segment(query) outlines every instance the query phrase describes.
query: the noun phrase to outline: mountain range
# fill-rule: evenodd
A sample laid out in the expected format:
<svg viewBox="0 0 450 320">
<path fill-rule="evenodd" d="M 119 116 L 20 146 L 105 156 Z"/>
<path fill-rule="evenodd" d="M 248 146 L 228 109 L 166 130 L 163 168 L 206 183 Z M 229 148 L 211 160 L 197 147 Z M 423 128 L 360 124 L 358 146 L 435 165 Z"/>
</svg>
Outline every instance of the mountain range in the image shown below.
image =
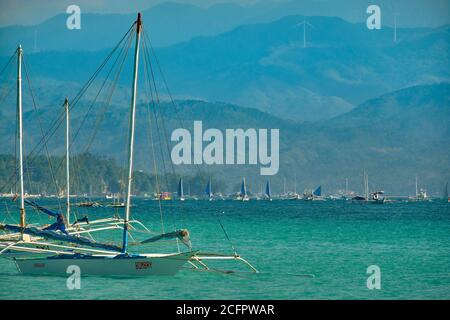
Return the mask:
<svg viewBox="0 0 450 320">
<path fill-rule="evenodd" d="M 438 83 L 450 80 L 448 26 L 432 29 L 397 29 L 398 41 L 393 43 L 393 29 L 368 30 L 364 24 L 353 24 L 338 18 L 324 17 L 308 17 L 307 22 L 314 26 L 307 29 L 306 48 L 301 40 L 303 16 L 289 16 L 273 22 L 244 25 L 225 33 L 214 36 L 200 37 L 167 47 L 156 49 L 157 56 L 172 93 L 180 99 L 193 98 L 214 102 L 219 101 L 255 108 L 282 118 L 304 121 L 325 120 L 344 113 L 367 100 L 389 92 L 415 85 Z M 31 54 L 26 57 L 32 67 L 34 76 L 61 82 L 84 83 L 107 55 L 109 50 L 96 51 L 49 51 Z M 107 37 L 119 39 L 127 27 L 114 23 Z M 131 73 L 121 79 L 124 86 L 131 82 Z M 90 48 L 89 41 L 85 40 L 85 47 Z M 7 57 L 3 57 L 0 62 L 6 62 Z"/>
<path fill-rule="evenodd" d="M 151 33 L 156 46 L 167 46 L 199 36 L 212 36 L 229 31 L 241 25 L 247 24 L 272 22 L 288 15 L 327 16 L 339 17 L 351 22 L 365 22 L 368 16 L 365 9 L 374 2 L 366 0 L 348 0 L 337 3 L 333 0 L 281 0 L 271 1 L 263 0 L 246 6 L 224 2 L 205 7 L 199 7 L 191 4 L 178 2 L 163 2 L 142 11 L 145 23 Z M 98 50 L 113 47 L 115 40 L 114 35 L 128 27 L 135 17 L 135 13 L 85 13 L 85 6 L 79 2 L 81 10 L 81 30 L 67 30 L 66 25 L 67 15 L 63 2 L 57 5 L 48 3 L 34 4 L 35 11 L 27 13 L 22 7 L 30 7 L 29 3 L 20 5 L 14 4 L 4 8 L 5 12 L 0 13 L 3 22 L 11 19 L 15 15 L 24 17 L 11 25 L 0 28 L 0 54 L 11 54 L 11 45 L 16 46 L 19 42 L 31 51 L 67 50 Z M 448 14 L 449 4 L 447 0 L 397 0 L 395 4 L 388 0 L 378 0 L 376 4 L 380 6 L 382 14 L 382 26 L 394 26 L 394 14 L 398 15 L 396 22 L 400 28 L 425 27 L 436 27 L 450 23 Z M 41 20 L 39 13 L 44 11 L 61 13 L 36 25 L 30 25 L 30 21 Z M 105 11 L 113 7 L 128 7 L 121 1 L 108 1 L 108 7 Z M 6 16 L 6 10 L 13 10 L 15 6 L 19 11 Z M 32 19 L 25 17 L 33 14 Z M 145 8 L 147 4 L 141 4 Z"/>
<path fill-rule="evenodd" d="M 144 12 L 145 26 L 153 41 L 155 52 L 150 53 L 156 72 L 161 67 L 164 77 L 159 72 L 155 73 L 156 86 L 159 90 L 161 102 L 151 106 L 148 115 L 144 86 L 140 83 L 138 101 L 136 164 L 138 170 L 153 171 L 153 152 L 160 171 L 178 173 L 194 176 L 199 169 L 203 176 L 212 175 L 233 189 L 245 174 L 251 189 L 259 189 L 267 177 L 259 177 L 259 166 L 234 166 L 232 170 L 225 166 L 184 166 L 173 168 L 168 157 L 170 146 L 160 142 L 170 140 L 170 132 L 179 127 L 192 128 L 193 120 L 202 120 L 205 128 L 280 128 L 280 172 L 271 178 L 274 191 L 281 189 L 286 177 L 289 189 L 293 188 L 293 172 L 297 173 L 298 190 L 323 185 L 325 192 L 342 188 L 347 177 L 352 189 L 361 191 L 363 170 L 368 172 L 372 189 L 383 189 L 390 194 L 412 194 L 414 190 L 414 176 L 433 193 L 439 194 L 450 173 L 449 144 L 449 116 L 450 78 L 448 26 L 429 28 L 398 28 L 394 43 L 394 29 L 368 30 L 364 23 L 356 23 L 333 17 L 289 15 L 274 19 L 251 17 L 221 21 L 221 28 L 214 19 L 236 6 L 227 4 L 206 9 L 175 4 L 165 4 Z M 94 15 L 85 14 L 82 31 L 77 34 L 59 28 L 65 16 L 58 16 L 40 25 L 38 34 L 45 35 L 46 47 L 34 52 L 30 47 L 33 27 L 9 27 L 0 29 L 0 51 L 11 53 L 19 40 L 24 42 L 24 104 L 25 152 L 29 153 L 39 142 L 42 133 L 61 119 L 63 98 L 72 100 L 135 19 L 134 15 Z M 110 103 L 107 90 L 92 104 L 109 67 L 105 68 L 72 112 L 73 140 L 72 154 L 88 152 L 114 158 L 119 166 L 124 167 L 125 161 L 131 77 L 131 56 L 129 52 Z M 0 112 L 0 154 L 15 154 L 15 67 L 13 62 L 7 69 L 1 69 Z M 62 124 L 48 143 L 50 154 L 62 156 L 64 131 Z M 179 18 L 172 28 L 186 27 L 178 33 L 174 28 L 168 31 L 156 23 L 170 24 L 172 17 Z M 176 101 L 175 106 L 170 101 L 165 81 Z M 10 57 L 5 55 L 0 58 L 0 66 L 4 66 Z M 142 66 L 138 73 L 142 82 L 146 74 Z M 308 22 L 305 43 L 302 24 Z M 33 92 L 28 86 L 31 79 Z"/>
<path fill-rule="evenodd" d="M 223 103 L 214 103 L 196 100 L 179 100 L 175 105 L 165 102 L 158 105 L 158 117 L 164 116 L 164 122 L 155 123 L 155 115 L 151 111 L 149 120 L 145 105 L 139 104 L 137 116 L 136 157 L 137 169 L 153 172 L 153 152 L 155 153 L 158 170 L 168 173 L 194 175 L 201 172 L 225 182 L 231 188 L 238 184 L 242 176 L 246 175 L 250 189 L 257 192 L 266 179 L 271 179 L 273 189 L 280 191 L 286 177 L 289 190 L 293 188 L 293 172 L 297 174 L 297 187 L 299 191 L 321 184 L 328 193 L 344 187 L 345 178 L 349 179 L 350 188 L 361 192 L 362 186 L 362 174 L 365 169 L 369 173 L 371 189 L 382 189 L 391 195 L 410 194 L 414 192 L 415 175 L 419 176 L 421 186 L 427 187 L 433 194 L 440 194 L 450 171 L 450 162 L 448 148 L 450 144 L 450 83 L 416 86 L 393 92 L 365 102 L 347 113 L 324 121 L 301 123 L 281 119 L 257 110 Z M 175 143 L 170 142 L 170 133 L 176 128 L 186 128 L 192 131 L 193 120 L 202 120 L 204 129 L 215 128 L 222 130 L 229 128 L 280 128 L 280 172 L 274 177 L 259 176 L 259 165 L 234 165 L 198 166 L 190 165 L 172 166 L 168 154 Z M 78 142 L 72 147 L 73 153 L 91 152 L 115 158 L 120 166 L 124 167 L 126 163 L 126 134 L 128 126 L 128 105 L 111 105 L 104 109 L 98 108 L 90 113 L 87 122 L 82 122 L 87 112 L 85 107 L 72 112 L 72 125 L 74 133 L 81 126 L 82 130 L 72 138 Z M 39 142 L 40 126 L 48 128 L 57 114 L 63 111 L 56 105 L 50 108 L 26 112 L 24 122 L 27 153 Z M 3 111 L 0 116 L 3 121 L 0 130 L 1 153 L 14 153 L 14 114 Z M 62 125 L 47 146 L 52 154 L 60 155 L 64 153 L 64 125 Z M 153 139 L 149 139 L 150 127 Z"/>
</svg>

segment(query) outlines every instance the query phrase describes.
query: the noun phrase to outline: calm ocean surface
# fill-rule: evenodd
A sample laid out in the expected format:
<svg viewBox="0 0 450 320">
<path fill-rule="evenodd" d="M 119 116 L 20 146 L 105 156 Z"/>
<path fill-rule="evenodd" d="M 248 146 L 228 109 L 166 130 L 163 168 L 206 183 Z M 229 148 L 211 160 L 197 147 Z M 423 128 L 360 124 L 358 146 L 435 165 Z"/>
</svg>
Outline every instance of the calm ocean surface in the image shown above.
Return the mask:
<svg viewBox="0 0 450 320">
<path fill-rule="evenodd" d="M 194 248 L 198 250 L 232 253 L 232 249 L 218 222 L 219 217 L 237 251 L 259 269 L 260 274 L 228 274 L 197 272 L 183 270 L 173 277 L 151 277 L 129 278 L 107 277 L 82 277 L 80 290 L 67 290 L 65 277 L 39 276 L 23 276 L 18 273 L 12 260 L 0 259 L 0 299 L 450 299 L 450 204 L 437 201 L 427 203 L 393 203 L 381 205 L 345 204 L 341 201 L 314 202 L 290 201 L 252 201 L 244 203 L 233 201 L 193 201 L 164 203 L 164 222 L 167 231 L 176 227 L 189 229 Z M 157 201 L 134 199 L 133 217 L 142 221 L 153 230 L 160 230 L 160 217 Z M 381 290 L 368 290 L 366 286 L 367 275 L 366 270 L 369 265 L 378 265 L 381 269 Z M 85 210 L 91 219 L 110 216 L 113 209 L 91 208 Z M 29 220 L 44 223 L 53 221 L 28 209 Z M 5 214 L 6 208 L 2 201 L 0 221 L 12 218 Z M 17 213 L 9 201 L 8 208 L 18 221 Z M 314 274 L 314 278 L 304 277 L 303 274 Z"/>
</svg>

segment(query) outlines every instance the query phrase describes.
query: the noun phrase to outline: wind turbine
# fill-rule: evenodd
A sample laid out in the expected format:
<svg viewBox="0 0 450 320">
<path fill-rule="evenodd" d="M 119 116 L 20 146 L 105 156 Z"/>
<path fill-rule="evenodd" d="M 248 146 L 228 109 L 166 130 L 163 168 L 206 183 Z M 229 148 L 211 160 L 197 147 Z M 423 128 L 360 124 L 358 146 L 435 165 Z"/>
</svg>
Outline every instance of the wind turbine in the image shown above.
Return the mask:
<svg viewBox="0 0 450 320">
<path fill-rule="evenodd" d="M 394 11 L 394 43 L 397 43 L 397 18 L 398 14 Z"/>
<path fill-rule="evenodd" d="M 303 48 L 306 48 L 306 30 L 307 26 L 309 26 L 313 28 L 314 26 L 310 23 L 306 21 L 306 16 L 304 16 L 304 20 L 296 25 L 297 26 L 303 25 Z"/>
<path fill-rule="evenodd" d="M 35 28 L 34 33 L 34 51 L 36 54 L 37 50 L 37 31 Z"/>
<path fill-rule="evenodd" d="M 394 18 L 394 31 L 393 38 L 394 44 L 397 43 L 397 17 L 398 15 L 394 1 L 391 1 L 390 4 L 390 6 L 392 10 Z"/>
</svg>

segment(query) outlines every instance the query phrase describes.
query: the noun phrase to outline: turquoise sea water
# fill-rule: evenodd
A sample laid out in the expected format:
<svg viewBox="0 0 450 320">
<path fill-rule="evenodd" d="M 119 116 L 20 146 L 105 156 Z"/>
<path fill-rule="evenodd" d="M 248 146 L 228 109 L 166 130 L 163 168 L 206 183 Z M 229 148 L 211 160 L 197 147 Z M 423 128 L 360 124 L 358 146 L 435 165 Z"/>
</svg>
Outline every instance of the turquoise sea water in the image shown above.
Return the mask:
<svg viewBox="0 0 450 320">
<path fill-rule="evenodd" d="M 313 202 L 291 201 L 252 201 L 243 203 L 234 201 L 189 201 L 181 202 L 164 202 L 164 222 L 167 231 L 176 227 L 189 228 L 194 249 L 232 253 L 231 247 L 218 222 L 219 217 L 237 251 L 260 270 L 260 274 L 239 273 L 229 274 L 198 272 L 183 270 L 175 276 L 127 278 L 107 277 L 82 277 L 80 290 L 67 290 L 65 277 L 47 276 L 23 276 L 18 273 L 13 261 L 0 259 L 0 299 L 450 299 L 450 204 L 436 201 L 428 203 L 394 203 L 382 205 L 345 204 L 341 201 Z M 156 231 L 160 229 L 160 216 L 157 202 L 136 199 L 132 215 Z M 381 270 L 381 290 L 368 290 L 366 286 L 367 275 L 366 270 L 369 265 L 378 265 Z M 91 219 L 109 216 L 111 209 L 85 208 Z M 51 222 L 46 218 L 29 211 L 29 221 Z M 12 218 L 4 214 L 6 209 L 2 208 L 1 220 Z M 313 274 L 314 278 L 303 277 L 302 274 Z M 9 210 L 15 209 L 9 205 Z"/>
</svg>

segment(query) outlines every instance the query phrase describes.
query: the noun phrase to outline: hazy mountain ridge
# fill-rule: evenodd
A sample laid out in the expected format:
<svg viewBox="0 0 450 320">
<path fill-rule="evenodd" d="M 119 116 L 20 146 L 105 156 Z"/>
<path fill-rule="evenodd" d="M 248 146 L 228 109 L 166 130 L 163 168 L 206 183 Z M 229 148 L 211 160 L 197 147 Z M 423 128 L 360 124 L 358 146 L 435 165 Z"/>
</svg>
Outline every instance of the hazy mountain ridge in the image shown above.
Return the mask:
<svg viewBox="0 0 450 320">
<path fill-rule="evenodd" d="M 193 120 L 203 120 L 203 129 L 216 128 L 223 130 L 227 128 L 280 128 L 280 170 L 277 176 L 270 177 L 274 190 L 281 190 L 284 176 L 287 180 L 289 189 L 293 189 L 293 172 L 297 173 L 298 191 L 322 184 L 327 193 L 343 187 L 345 178 L 349 178 L 350 188 L 361 190 L 363 169 L 369 173 L 371 188 L 380 188 L 391 194 L 412 194 L 414 190 L 414 175 L 418 175 L 422 186 L 426 187 L 434 194 L 439 194 L 450 172 L 450 160 L 448 150 L 450 143 L 450 83 L 411 87 L 387 94 L 364 103 L 348 113 L 326 121 L 299 124 L 292 121 L 287 121 L 257 110 L 224 103 L 216 103 L 194 100 L 177 101 L 175 106 L 164 101 L 158 108 L 164 115 L 166 132 L 162 137 L 169 141 L 172 130 L 181 127 L 192 129 Z M 125 166 L 126 136 L 128 121 L 127 105 L 112 105 L 104 111 L 102 120 L 97 129 L 96 121 L 103 114 L 99 109 L 86 124 L 77 139 L 73 152 L 84 152 L 93 132 L 97 130 L 95 140 L 88 151 L 115 158 L 120 166 Z M 259 166 L 189 166 L 175 166 L 176 173 L 194 175 L 199 169 L 206 174 L 210 174 L 225 182 L 229 188 L 234 187 L 243 175 L 247 176 L 249 187 L 257 192 L 267 178 L 259 175 Z M 145 106 L 140 103 L 137 114 L 136 159 L 138 169 L 152 171 L 151 146 L 148 142 L 148 124 Z M 11 144 L 14 133 L 14 113 L 8 121 L 3 121 L 0 130 L 2 153 L 12 153 L 15 147 Z M 33 111 L 28 111 L 25 116 L 26 151 L 39 139 L 39 128 Z M 153 123 L 153 136 L 159 170 L 163 169 L 163 160 L 159 155 L 163 153 L 167 172 L 171 171 L 166 145 L 159 144 L 155 125 Z M 51 152 L 57 155 L 63 154 L 63 128 L 59 129 L 49 145 Z M 58 109 L 54 106 L 42 110 L 41 118 L 46 128 Z M 73 131 L 79 126 L 85 111 L 84 107 L 72 112 Z M 169 149 L 175 144 L 170 142 Z"/>
<path fill-rule="evenodd" d="M 303 49 L 302 28 L 297 25 L 303 21 L 302 16 L 289 16 L 273 22 L 245 25 L 217 36 L 197 37 L 190 41 L 155 50 L 158 56 L 172 92 L 179 98 L 194 97 L 210 101 L 221 101 L 256 108 L 279 117 L 304 121 L 314 121 L 328 119 L 348 111 L 367 100 L 389 92 L 410 86 L 442 82 L 450 80 L 448 26 L 434 29 L 398 29 L 398 43 L 393 43 L 393 30 L 387 27 L 377 31 L 369 31 L 364 24 L 352 24 L 338 18 L 320 17 L 308 17 L 308 21 L 314 26 L 307 30 L 307 47 Z M 54 79 L 61 81 L 84 82 L 94 71 L 107 54 L 107 50 L 95 52 L 45 52 L 28 55 L 27 59 L 36 76 Z M 124 86 L 129 84 L 131 73 L 127 74 L 121 81 Z M 115 35 L 117 40 L 125 28 Z"/>
<path fill-rule="evenodd" d="M 157 46 L 171 45 L 178 42 L 190 40 L 194 37 L 204 35 L 216 35 L 230 30 L 244 24 L 273 21 L 288 15 L 298 14 L 310 16 L 336 16 L 352 22 L 364 22 L 367 17 L 366 9 L 371 1 L 351 0 L 341 1 L 337 6 L 334 0 L 309 0 L 303 1 L 293 0 L 291 1 L 258 1 L 250 5 L 243 6 L 233 3 L 219 3 L 206 7 L 201 7 L 179 2 L 165 2 L 143 10 L 143 16 Z M 36 50 L 40 51 L 55 50 L 98 50 L 108 48 L 114 45 L 114 39 L 112 35 L 123 28 L 127 28 L 135 18 L 135 14 L 102 14 L 86 12 L 81 4 L 82 20 L 81 30 L 72 31 L 66 30 L 66 20 L 68 16 L 63 9 L 59 14 L 37 25 L 30 25 L 24 26 L 16 25 L 0 28 L 0 54 L 10 54 L 10 45 L 15 46 L 20 42 L 26 47 L 34 50 L 36 38 Z M 450 23 L 448 15 L 449 5 L 446 0 L 434 0 L 432 3 L 426 0 L 402 1 L 397 0 L 397 9 L 402 8 L 400 16 L 397 20 L 398 27 L 437 26 Z M 379 0 L 377 4 L 382 8 L 382 18 L 383 27 L 393 25 L 393 16 L 395 9 L 389 0 Z M 18 24 L 25 22 L 18 20 Z"/>
<path fill-rule="evenodd" d="M 176 92 L 193 94 L 214 101 L 215 96 L 228 97 L 223 100 L 242 105 L 254 107 L 282 117 L 300 120 L 319 120 L 326 119 L 347 111 L 366 100 L 394 90 L 414 85 L 450 80 L 449 55 L 449 45 L 447 39 L 447 29 L 427 30 L 405 30 L 399 43 L 393 44 L 391 29 L 387 28 L 377 32 L 370 32 L 363 24 L 351 24 L 337 18 L 309 17 L 308 21 L 316 27 L 308 30 L 307 47 L 303 48 L 300 31 L 295 26 L 303 21 L 302 17 L 290 16 L 269 24 L 259 24 L 243 26 L 232 31 L 212 38 L 196 38 L 189 42 L 161 49 L 159 55 Z"/>
</svg>

